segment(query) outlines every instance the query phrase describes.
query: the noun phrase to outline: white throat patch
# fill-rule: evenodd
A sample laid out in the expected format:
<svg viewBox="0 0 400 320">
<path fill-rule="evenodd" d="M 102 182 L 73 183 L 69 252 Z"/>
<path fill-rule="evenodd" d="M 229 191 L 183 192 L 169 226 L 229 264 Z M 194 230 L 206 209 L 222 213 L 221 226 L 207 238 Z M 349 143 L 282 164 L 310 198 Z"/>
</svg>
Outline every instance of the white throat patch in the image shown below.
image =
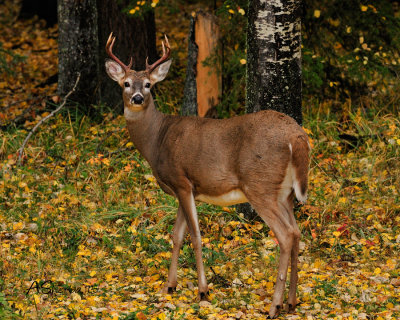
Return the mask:
<svg viewBox="0 0 400 320">
<path fill-rule="evenodd" d="M 131 107 L 133 108 L 124 107 L 124 116 L 126 120 L 136 120 L 138 118 L 139 114 L 143 109 L 142 107 Z"/>
</svg>

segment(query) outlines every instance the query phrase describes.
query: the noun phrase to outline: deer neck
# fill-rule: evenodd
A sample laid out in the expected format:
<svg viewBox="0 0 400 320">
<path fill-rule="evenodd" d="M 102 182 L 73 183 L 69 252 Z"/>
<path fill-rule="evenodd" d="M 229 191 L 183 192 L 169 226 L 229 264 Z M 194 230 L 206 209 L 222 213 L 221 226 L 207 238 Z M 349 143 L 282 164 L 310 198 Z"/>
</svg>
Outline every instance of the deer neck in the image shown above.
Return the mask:
<svg viewBox="0 0 400 320">
<path fill-rule="evenodd" d="M 158 111 L 155 107 L 154 102 L 151 96 L 148 105 L 144 110 L 138 112 L 132 111 L 125 107 L 124 114 L 131 140 L 139 151 L 149 163 L 152 168 L 157 156 L 157 142 L 159 138 L 159 132 L 165 115 Z"/>
</svg>

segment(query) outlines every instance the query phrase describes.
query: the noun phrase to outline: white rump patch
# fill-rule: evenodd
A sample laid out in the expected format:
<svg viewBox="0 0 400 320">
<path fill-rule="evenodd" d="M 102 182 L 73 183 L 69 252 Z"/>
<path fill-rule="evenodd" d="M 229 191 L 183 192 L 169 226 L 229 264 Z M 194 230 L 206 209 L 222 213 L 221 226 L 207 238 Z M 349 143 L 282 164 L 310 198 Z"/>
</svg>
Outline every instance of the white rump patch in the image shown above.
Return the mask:
<svg viewBox="0 0 400 320">
<path fill-rule="evenodd" d="M 296 197 L 300 202 L 305 203 L 307 200 L 307 194 L 302 194 L 299 181 L 296 178 L 293 185 Z"/>
<path fill-rule="evenodd" d="M 208 203 L 221 206 L 228 206 L 241 203 L 248 202 L 248 200 L 241 190 L 237 189 L 236 189 L 224 194 L 223 194 L 219 196 L 212 196 L 200 194 L 196 196 L 196 200 L 197 200 Z"/>
<path fill-rule="evenodd" d="M 278 198 L 278 202 L 281 203 L 286 203 L 286 202 L 294 187 L 293 184 L 294 172 L 293 167 L 291 162 L 289 162 L 284 179 L 281 184 L 279 193 Z M 291 146 L 289 143 L 289 148 L 291 148 Z"/>
<path fill-rule="evenodd" d="M 302 194 L 300 184 L 298 180 L 297 181 L 296 173 L 291 162 L 290 162 L 287 169 L 286 174 L 282 183 L 278 197 L 278 201 L 281 203 L 285 203 L 292 190 L 294 190 L 296 198 L 301 202 L 305 203 L 307 199 L 307 194 Z M 291 146 L 289 143 L 289 147 L 291 150 Z"/>
</svg>

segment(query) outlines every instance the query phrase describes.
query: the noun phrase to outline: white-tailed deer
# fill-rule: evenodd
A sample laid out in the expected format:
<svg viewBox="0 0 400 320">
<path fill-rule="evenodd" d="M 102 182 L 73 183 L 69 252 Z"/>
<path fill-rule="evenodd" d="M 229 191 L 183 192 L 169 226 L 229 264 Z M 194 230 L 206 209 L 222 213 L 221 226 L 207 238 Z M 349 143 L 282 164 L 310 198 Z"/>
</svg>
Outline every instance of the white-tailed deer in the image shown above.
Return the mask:
<svg viewBox="0 0 400 320">
<path fill-rule="evenodd" d="M 131 140 L 150 165 L 157 180 L 162 189 L 179 200 L 179 207 L 173 231 L 173 247 L 170 269 L 165 289 L 168 293 L 176 288 L 178 255 L 188 226 L 195 254 L 198 277 L 198 290 L 200 299 L 207 299 L 208 289 L 202 258 L 202 245 L 195 200 L 223 206 L 249 202 L 276 235 L 280 248 L 280 256 L 277 279 L 269 316 L 274 317 L 278 315 L 283 305 L 283 298 L 289 263 L 291 260 L 291 271 L 288 304 L 289 310 L 294 311 L 296 304 L 296 288 L 298 276 L 297 270 L 300 232 L 293 215 L 294 195 L 299 200 L 305 202 L 308 184 L 309 150 L 308 137 L 301 127 L 291 118 L 281 113 L 269 110 L 226 119 L 212 119 L 166 115 L 156 110 L 150 91 L 153 85 L 165 78 L 171 63 L 169 42 L 163 43 L 163 56 L 151 66 L 146 62 L 146 71 L 135 71 L 130 69 L 132 62 L 127 66 L 120 61 L 112 52 L 115 39 L 111 33 L 106 45 L 106 50 L 111 59 L 106 61 L 106 69 L 109 76 L 123 88 L 124 113 Z"/>
</svg>

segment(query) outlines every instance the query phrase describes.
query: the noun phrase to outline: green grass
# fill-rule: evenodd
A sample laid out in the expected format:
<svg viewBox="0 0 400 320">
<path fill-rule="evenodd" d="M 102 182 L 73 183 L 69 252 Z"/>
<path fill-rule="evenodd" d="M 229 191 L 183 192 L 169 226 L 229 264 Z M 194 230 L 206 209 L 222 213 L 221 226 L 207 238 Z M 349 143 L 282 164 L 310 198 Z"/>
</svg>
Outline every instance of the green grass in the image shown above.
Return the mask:
<svg viewBox="0 0 400 320">
<path fill-rule="evenodd" d="M 210 306 L 205 308 L 195 303 L 197 279 L 193 251 L 188 236 L 181 250 L 178 292 L 169 300 L 158 293 L 166 279 L 172 243 L 170 236 L 176 213 L 177 201 L 161 191 L 155 182 L 148 165 L 129 142 L 122 117 L 105 114 L 103 122 L 94 122 L 85 117 L 78 117 L 72 122 L 68 112 L 57 116 L 41 128 L 28 144 L 22 166 L 16 166 L 16 152 L 28 131 L 19 129 L 0 132 L 0 140 L 5 146 L 0 162 L 0 213 L 2 261 L 0 271 L 4 282 L 1 288 L 4 314 L 21 314 L 24 319 L 32 314 L 41 319 L 66 316 L 72 317 L 106 318 L 104 308 L 112 306 L 123 319 L 134 319 L 141 312 L 149 318 L 159 317 L 190 319 L 202 319 L 214 315 L 235 314 L 241 309 L 249 319 L 266 312 L 272 292 L 279 251 L 266 226 L 257 220 L 248 222 L 241 214 L 205 204 L 198 205 L 200 224 L 204 241 L 203 256 L 208 279 L 213 282 Z M 361 301 L 362 291 L 359 282 L 367 284 L 372 296 L 382 295 L 370 277 L 379 275 L 390 280 L 399 277 L 397 257 L 399 253 L 399 172 L 400 124 L 395 115 L 357 109 L 340 115 L 331 114 L 318 105 L 305 111 L 304 126 L 309 130 L 313 145 L 308 204 L 296 208 L 296 216 L 303 235 L 300 266 L 299 298 L 303 303 L 296 312 L 304 317 L 310 309 L 320 318 L 355 310 L 377 316 L 381 312 L 391 312 L 392 317 L 399 316 L 399 300 L 389 282 L 384 282 L 385 298 L 374 307 Z M 76 288 L 95 286 L 100 289 L 93 294 L 84 293 L 79 297 L 65 292 L 47 300 L 42 293 L 19 298 L 34 280 L 50 280 L 57 284 Z M 338 136 L 345 133 L 358 138 L 357 145 L 350 145 Z M 263 302 L 254 291 L 265 287 L 267 301 Z M 232 286 L 234 279 L 240 279 L 244 286 Z M 178 304 L 174 310 L 168 307 L 168 302 Z M 332 301 L 337 302 L 343 310 L 336 310 Z M 351 296 L 353 303 L 346 302 L 346 293 Z M 344 278 L 353 286 L 349 292 Z M 318 302 L 323 308 L 314 308 Z M 398 309 L 390 311 L 388 305 Z"/>
</svg>

